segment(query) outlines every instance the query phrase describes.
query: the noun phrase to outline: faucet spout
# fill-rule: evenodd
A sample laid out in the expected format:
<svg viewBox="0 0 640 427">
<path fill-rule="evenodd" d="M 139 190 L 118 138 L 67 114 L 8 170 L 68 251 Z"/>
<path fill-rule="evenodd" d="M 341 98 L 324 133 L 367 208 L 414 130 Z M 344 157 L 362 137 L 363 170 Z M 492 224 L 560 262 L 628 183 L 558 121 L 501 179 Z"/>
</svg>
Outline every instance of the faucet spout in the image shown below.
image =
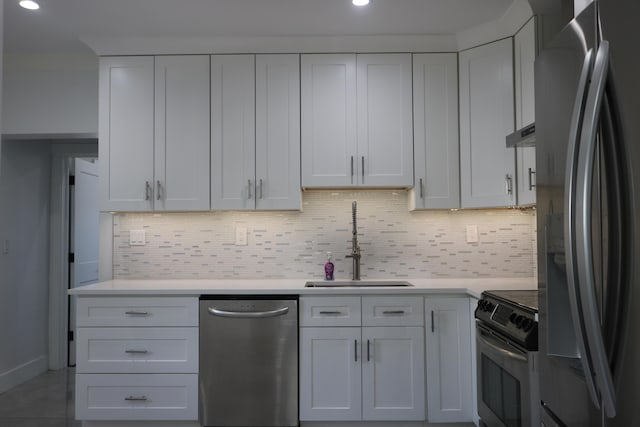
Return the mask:
<svg viewBox="0 0 640 427">
<path fill-rule="evenodd" d="M 360 267 L 361 253 L 358 241 L 357 234 L 357 202 L 353 200 L 352 205 L 352 222 L 353 226 L 352 231 L 352 246 L 351 253 L 345 257 L 353 259 L 352 263 L 353 267 L 352 274 L 352 280 L 360 280 Z"/>
</svg>

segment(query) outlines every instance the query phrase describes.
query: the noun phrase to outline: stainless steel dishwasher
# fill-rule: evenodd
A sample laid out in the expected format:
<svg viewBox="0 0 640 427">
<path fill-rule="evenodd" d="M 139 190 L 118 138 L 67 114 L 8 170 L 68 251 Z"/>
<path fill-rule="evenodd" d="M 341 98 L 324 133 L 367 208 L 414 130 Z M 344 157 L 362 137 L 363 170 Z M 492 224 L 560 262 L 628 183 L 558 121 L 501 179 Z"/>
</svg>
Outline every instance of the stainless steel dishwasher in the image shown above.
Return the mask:
<svg viewBox="0 0 640 427">
<path fill-rule="evenodd" d="M 202 426 L 251 427 L 276 426 L 283 427 L 298 426 L 298 297 L 240 297 L 200 296 L 199 411 Z"/>
</svg>

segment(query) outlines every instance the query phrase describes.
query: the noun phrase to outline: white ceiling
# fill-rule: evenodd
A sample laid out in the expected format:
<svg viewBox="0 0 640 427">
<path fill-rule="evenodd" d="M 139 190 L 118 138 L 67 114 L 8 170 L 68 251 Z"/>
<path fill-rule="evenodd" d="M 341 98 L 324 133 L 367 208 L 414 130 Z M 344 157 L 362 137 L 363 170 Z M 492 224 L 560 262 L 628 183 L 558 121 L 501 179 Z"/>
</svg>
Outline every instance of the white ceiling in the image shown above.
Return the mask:
<svg viewBox="0 0 640 427">
<path fill-rule="evenodd" d="M 293 36 L 334 36 L 431 35 L 454 34 L 496 19 L 502 16 L 514 0 L 374 0 L 365 8 L 354 8 L 349 0 L 39 0 L 42 9 L 32 12 L 19 8 L 17 0 L 4 0 L 4 48 L 6 52 L 73 52 L 89 50 L 79 38 L 142 37 L 266 37 Z"/>
</svg>

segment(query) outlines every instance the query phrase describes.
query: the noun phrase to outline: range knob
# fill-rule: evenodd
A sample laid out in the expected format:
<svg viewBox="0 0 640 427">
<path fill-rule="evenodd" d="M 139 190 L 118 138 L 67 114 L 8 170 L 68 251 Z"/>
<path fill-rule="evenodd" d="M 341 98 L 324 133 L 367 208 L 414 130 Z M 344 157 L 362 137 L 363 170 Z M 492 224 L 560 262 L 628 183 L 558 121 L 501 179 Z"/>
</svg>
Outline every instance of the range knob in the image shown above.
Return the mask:
<svg viewBox="0 0 640 427">
<path fill-rule="evenodd" d="M 518 315 L 515 320 L 516 327 L 519 329 L 522 328 L 523 324 L 523 322 L 525 319 L 522 315 Z"/>
<path fill-rule="evenodd" d="M 496 305 L 490 302 L 486 302 L 488 303 L 485 306 L 485 311 L 492 311 L 494 308 L 495 306 Z"/>
<path fill-rule="evenodd" d="M 522 327 L 525 332 L 527 332 L 532 329 L 535 323 L 532 319 L 531 319 L 528 318 L 523 321 Z"/>
<path fill-rule="evenodd" d="M 516 321 L 517 315 L 516 313 L 512 313 L 509 318 L 509 319 L 511 323 L 515 323 Z"/>
</svg>

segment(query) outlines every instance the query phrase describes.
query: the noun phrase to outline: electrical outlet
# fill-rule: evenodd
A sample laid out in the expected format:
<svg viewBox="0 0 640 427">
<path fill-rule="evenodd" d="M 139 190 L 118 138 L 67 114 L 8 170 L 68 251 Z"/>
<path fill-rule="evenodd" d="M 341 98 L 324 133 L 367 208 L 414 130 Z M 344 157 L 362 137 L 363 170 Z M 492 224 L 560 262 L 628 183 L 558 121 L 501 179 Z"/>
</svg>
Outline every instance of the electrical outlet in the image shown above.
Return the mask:
<svg viewBox="0 0 640 427">
<path fill-rule="evenodd" d="M 478 230 L 477 225 L 467 225 L 466 228 L 466 239 L 467 243 L 477 243 L 478 241 Z"/>
<path fill-rule="evenodd" d="M 236 227 L 235 232 L 235 245 L 240 246 L 245 246 L 248 244 L 247 229 L 244 227 Z"/>
<path fill-rule="evenodd" d="M 144 246 L 146 243 L 146 235 L 145 230 L 130 230 L 130 238 L 129 242 L 130 246 Z"/>
</svg>

